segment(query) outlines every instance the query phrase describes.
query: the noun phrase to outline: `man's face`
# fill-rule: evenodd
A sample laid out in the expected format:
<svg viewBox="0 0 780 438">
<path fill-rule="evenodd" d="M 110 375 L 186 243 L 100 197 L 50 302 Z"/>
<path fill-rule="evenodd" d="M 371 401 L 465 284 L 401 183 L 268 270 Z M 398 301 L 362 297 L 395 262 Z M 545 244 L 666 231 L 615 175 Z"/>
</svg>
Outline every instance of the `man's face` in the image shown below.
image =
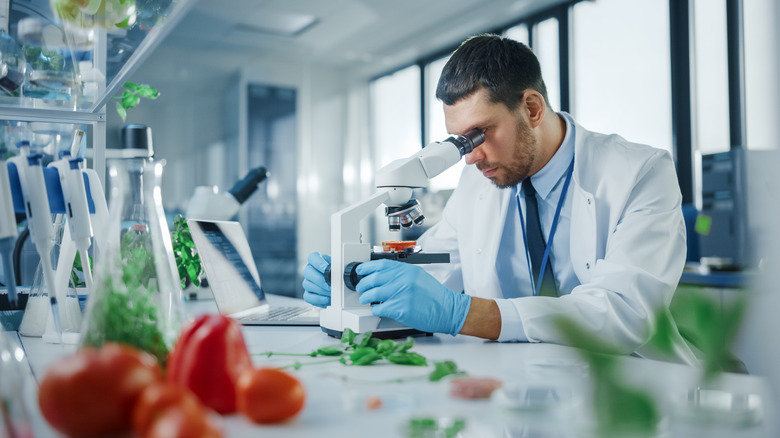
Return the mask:
<svg viewBox="0 0 780 438">
<path fill-rule="evenodd" d="M 490 103 L 486 89 L 481 89 L 451 105 L 443 105 L 447 129 L 451 134 L 462 135 L 474 128 L 485 130 L 485 142 L 465 156 L 467 165 L 476 164 L 477 168 L 499 188 L 505 188 L 515 186 L 529 175 L 538 154 L 538 145 L 528 121 L 523 116 L 523 102 L 519 105 L 517 111 L 511 112 L 503 103 Z"/>
</svg>

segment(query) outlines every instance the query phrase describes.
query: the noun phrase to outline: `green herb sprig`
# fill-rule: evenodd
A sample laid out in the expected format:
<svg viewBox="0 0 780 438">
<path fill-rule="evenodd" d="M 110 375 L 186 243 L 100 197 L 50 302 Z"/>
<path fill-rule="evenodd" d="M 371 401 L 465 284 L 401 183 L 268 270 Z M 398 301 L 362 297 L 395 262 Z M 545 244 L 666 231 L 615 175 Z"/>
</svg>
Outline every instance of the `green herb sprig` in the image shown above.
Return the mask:
<svg viewBox="0 0 780 438">
<path fill-rule="evenodd" d="M 88 327 L 82 344 L 98 347 L 109 341 L 127 344 L 148 352 L 156 357 L 161 366 L 165 366 L 169 350 L 159 326 L 160 318 L 153 296 L 157 291 L 156 281 L 151 281 L 157 278 L 152 252 L 150 235 L 145 232 L 130 231 L 122 235 L 120 246 L 121 268 L 121 282 L 109 274 L 100 286 L 100 290 L 96 295 L 89 314 Z"/>
<path fill-rule="evenodd" d="M 334 359 L 304 363 L 297 361 L 291 365 L 280 367 L 280 369 L 291 368 L 299 370 L 302 366 L 337 362 L 351 366 L 366 366 L 385 361 L 396 365 L 415 366 L 429 366 L 426 358 L 418 353 L 409 351 L 415 344 L 414 338 L 408 336 L 405 341 L 399 342 L 388 339 L 382 340 L 373 337 L 371 332 L 356 334 L 350 329 L 345 329 L 339 343 L 323 346 L 309 353 L 289 353 L 267 352 L 258 354 L 268 357 L 276 356 L 329 357 L 334 357 Z M 466 373 L 458 369 L 455 363 L 451 361 L 433 362 L 434 370 L 426 376 L 429 381 L 438 381 L 449 375 L 465 375 Z M 417 379 L 416 377 L 404 379 L 393 379 L 394 382 Z"/>
<path fill-rule="evenodd" d="M 126 116 L 127 110 L 132 108 L 139 104 L 142 98 L 153 100 L 157 99 L 160 94 L 158 90 L 146 84 L 138 84 L 128 81 L 123 84 L 124 90 L 121 96 L 114 97 L 110 100 L 116 100 L 116 110 L 123 122 L 126 120 Z"/>
<path fill-rule="evenodd" d="M 176 215 L 173 220 L 174 224 L 174 229 L 171 234 L 173 250 L 182 288 L 186 287 L 187 279 L 198 288 L 200 285 L 199 277 L 202 272 L 202 265 L 190 232 L 186 219 L 183 215 Z"/>
</svg>

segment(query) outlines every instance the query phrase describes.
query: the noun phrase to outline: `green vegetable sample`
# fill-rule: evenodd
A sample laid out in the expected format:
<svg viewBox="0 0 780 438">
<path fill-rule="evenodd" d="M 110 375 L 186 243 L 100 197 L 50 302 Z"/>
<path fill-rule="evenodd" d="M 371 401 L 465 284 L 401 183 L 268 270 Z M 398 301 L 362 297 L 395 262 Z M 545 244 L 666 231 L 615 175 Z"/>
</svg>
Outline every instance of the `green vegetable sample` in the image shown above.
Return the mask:
<svg viewBox="0 0 780 438">
<path fill-rule="evenodd" d="M 145 84 L 136 84 L 132 82 L 126 82 L 123 84 L 124 90 L 121 96 L 113 97 L 112 100 L 116 100 L 116 110 L 124 123 L 127 110 L 137 106 L 142 98 L 153 100 L 157 99 L 160 93 L 157 89 Z"/>
<path fill-rule="evenodd" d="M 158 292 L 154 262 L 151 253 L 151 243 L 149 234 L 128 232 L 122 236 L 120 247 L 121 263 L 121 281 L 110 275 L 106 276 L 96 291 L 89 311 L 88 324 L 82 341 L 83 345 L 99 347 L 107 342 L 117 342 L 130 345 L 154 355 L 160 364 L 164 367 L 168 354 L 168 348 L 160 328 L 159 310 L 154 297 Z"/>
<path fill-rule="evenodd" d="M 268 357 L 275 356 L 302 356 L 315 357 L 319 356 L 334 357 L 334 359 L 303 363 L 297 361 L 292 365 L 281 368 L 300 369 L 302 366 L 336 362 L 340 362 L 345 365 L 358 366 L 366 366 L 385 361 L 396 365 L 415 366 L 429 366 L 426 358 L 418 353 L 409 351 L 414 345 L 414 338 L 408 337 L 404 342 L 397 342 L 389 339 L 381 340 L 373 337 L 371 332 L 356 335 L 351 329 L 345 329 L 339 343 L 321 347 L 307 354 L 267 352 L 260 354 Z M 454 362 L 450 361 L 434 362 L 434 369 L 429 375 L 397 379 L 392 379 L 391 382 L 400 382 L 408 380 L 416 380 L 420 378 L 426 378 L 430 381 L 438 381 L 449 375 L 465 375 L 466 373 L 458 369 Z"/>
<path fill-rule="evenodd" d="M 178 215 L 173 218 L 174 225 L 174 229 L 171 233 L 173 251 L 181 283 L 182 288 L 185 288 L 188 279 L 196 287 L 200 285 L 199 277 L 202 271 L 202 265 L 189 229 L 186 219 L 183 215 Z"/>
</svg>

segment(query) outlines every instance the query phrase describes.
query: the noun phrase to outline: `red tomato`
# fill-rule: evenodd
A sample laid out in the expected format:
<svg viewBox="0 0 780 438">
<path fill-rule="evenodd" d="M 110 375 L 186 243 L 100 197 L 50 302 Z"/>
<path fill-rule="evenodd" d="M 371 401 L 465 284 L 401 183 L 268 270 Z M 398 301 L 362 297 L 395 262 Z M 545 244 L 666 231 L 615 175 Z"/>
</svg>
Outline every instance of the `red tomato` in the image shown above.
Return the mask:
<svg viewBox="0 0 780 438">
<path fill-rule="evenodd" d="M 98 349 L 87 347 L 61 359 L 50 367 L 40 384 L 38 396 L 38 402 L 42 414 L 52 427 L 68 436 L 90 437 L 114 435 L 129 430 L 131 425 L 131 412 L 136 401 L 142 390 L 151 383 L 163 379 L 155 357 L 126 345 L 114 344 L 107 344 Z"/>
<path fill-rule="evenodd" d="M 238 410 L 254 422 L 262 424 L 282 422 L 292 417 L 302 410 L 305 400 L 305 391 L 303 385 L 293 376 L 281 370 L 269 368 L 246 369 L 240 376 L 237 383 L 237 402 Z"/>
<path fill-rule="evenodd" d="M 154 423 L 170 409 L 175 407 L 187 416 L 193 418 L 205 416 L 207 411 L 194 394 L 187 389 L 173 383 L 161 382 L 156 382 L 144 389 L 140 395 L 133 409 L 132 418 L 133 430 L 140 436 L 145 436 Z"/>
<path fill-rule="evenodd" d="M 213 415 L 203 415 L 195 416 L 192 412 L 188 411 L 180 405 L 172 405 L 159 416 L 152 424 L 143 438 L 219 438 L 224 437 L 213 416 Z"/>
<path fill-rule="evenodd" d="M 235 383 L 241 371 L 252 366 L 251 358 L 245 344 L 239 323 L 233 319 L 223 315 L 205 314 L 183 328 L 168 359 L 167 366 L 167 380 L 190 389 L 206 406 L 222 414 L 229 414 L 236 411 L 236 400 Z"/>
</svg>

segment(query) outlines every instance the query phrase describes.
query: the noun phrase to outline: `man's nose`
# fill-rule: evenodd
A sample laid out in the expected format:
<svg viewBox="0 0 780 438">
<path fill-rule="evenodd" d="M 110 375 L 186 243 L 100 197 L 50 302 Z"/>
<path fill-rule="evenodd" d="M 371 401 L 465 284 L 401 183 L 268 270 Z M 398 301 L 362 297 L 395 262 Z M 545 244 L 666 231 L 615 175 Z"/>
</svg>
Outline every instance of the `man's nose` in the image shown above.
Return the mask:
<svg viewBox="0 0 780 438">
<path fill-rule="evenodd" d="M 484 159 L 484 154 L 480 147 L 476 147 L 469 153 L 465 155 L 465 162 L 469 165 L 477 163 Z"/>
</svg>

